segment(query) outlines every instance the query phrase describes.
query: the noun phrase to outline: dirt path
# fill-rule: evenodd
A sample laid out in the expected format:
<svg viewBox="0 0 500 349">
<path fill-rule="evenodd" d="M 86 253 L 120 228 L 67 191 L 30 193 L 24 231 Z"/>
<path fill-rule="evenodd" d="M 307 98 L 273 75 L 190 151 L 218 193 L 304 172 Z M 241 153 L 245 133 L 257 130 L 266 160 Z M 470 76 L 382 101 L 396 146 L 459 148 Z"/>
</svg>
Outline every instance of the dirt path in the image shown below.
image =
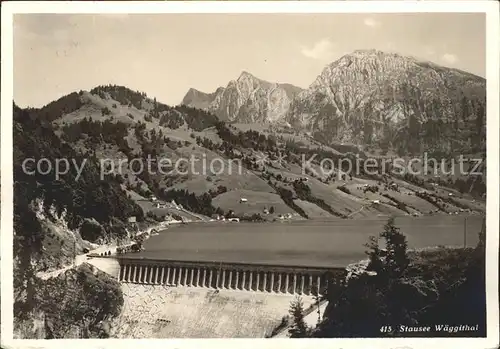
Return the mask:
<svg viewBox="0 0 500 349">
<path fill-rule="evenodd" d="M 68 270 L 76 267 L 88 261 L 87 254 L 81 254 L 76 256 L 72 264 L 63 267 L 52 271 L 45 272 L 45 271 L 39 272 L 35 275 L 40 279 L 45 280 L 56 277 L 60 274 Z M 90 251 L 89 253 L 99 253 L 112 250 L 116 250 L 116 246 L 110 245 L 102 245 L 95 249 Z"/>
<path fill-rule="evenodd" d="M 58 269 L 49 271 L 41 271 L 35 274 L 36 276 L 43 280 L 45 280 L 56 277 L 62 273 L 68 270 L 76 267 L 86 262 L 92 264 L 88 258 L 88 256 L 94 254 L 98 254 L 106 252 L 110 252 L 115 255 L 117 247 L 116 242 L 111 244 L 101 245 L 89 251 L 88 253 L 77 255 L 71 264 L 70 264 Z M 165 229 L 166 225 L 164 224 L 159 224 L 156 226 L 150 227 L 144 231 L 151 233 L 154 230 L 160 230 Z"/>
</svg>

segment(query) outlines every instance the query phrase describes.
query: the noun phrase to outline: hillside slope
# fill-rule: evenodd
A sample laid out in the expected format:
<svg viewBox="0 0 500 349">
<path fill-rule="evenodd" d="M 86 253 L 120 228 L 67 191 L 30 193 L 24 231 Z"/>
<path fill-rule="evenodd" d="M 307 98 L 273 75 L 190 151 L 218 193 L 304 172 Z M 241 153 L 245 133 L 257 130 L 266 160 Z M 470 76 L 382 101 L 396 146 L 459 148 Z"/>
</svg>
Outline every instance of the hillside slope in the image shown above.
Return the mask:
<svg viewBox="0 0 500 349">
<path fill-rule="evenodd" d="M 484 192 L 484 180 L 480 178 L 435 178 L 423 173 L 419 176 L 386 174 L 373 176 L 359 171 L 346 176 L 341 169 L 331 172 L 321 166 L 323 160 L 339 161 L 352 158 L 351 149 L 363 157 L 367 156 L 355 147 L 338 146 L 334 149 L 297 133 L 290 134 L 286 128 L 273 127 L 272 131 L 250 127 L 245 129 L 244 124 L 228 125 L 209 112 L 185 106 L 171 107 L 125 87 L 108 85 L 97 87 L 90 91 L 71 94 L 39 110 L 30 112 L 49 122 L 57 136 L 82 154 L 91 155 L 99 165 L 106 163 L 107 169 L 100 169 L 105 175 L 103 179 L 116 181 L 138 203 L 152 195 L 167 201 L 175 200 L 189 210 L 207 216 L 215 214 L 236 214 L 241 217 L 259 215 L 266 219 L 276 219 L 281 214 L 290 213 L 308 217 L 297 202 L 309 202 L 319 208 L 309 207 L 315 216 L 351 217 L 396 214 L 427 214 L 435 210 L 446 213 L 462 210 L 482 211 L 465 196 L 464 203 L 452 203 L 461 197 L 450 198 L 449 190 L 444 187 L 440 190 L 435 183 L 458 189 L 462 192 L 480 195 Z M 418 198 L 429 205 L 416 204 L 415 196 L 425 192 L 427 196 Z M 310 157 L 314 158 L 310 169 L 302 162 Z M 252 199 L 245 207 L 239 202 L 241 198 Z M 398 182 L 399 189 L 390 191 L 391 182 Z M 159 164 L 165 160 L 169 163 L 166 169 Z M 142 164 L 142 172 L 140 166 L 131 166 L 133 162 Z M 407 191 L 406 195 L 400 195 L 401 190 Z M 372 205 L 377 199 L 381 204 Z"/>
</svg>

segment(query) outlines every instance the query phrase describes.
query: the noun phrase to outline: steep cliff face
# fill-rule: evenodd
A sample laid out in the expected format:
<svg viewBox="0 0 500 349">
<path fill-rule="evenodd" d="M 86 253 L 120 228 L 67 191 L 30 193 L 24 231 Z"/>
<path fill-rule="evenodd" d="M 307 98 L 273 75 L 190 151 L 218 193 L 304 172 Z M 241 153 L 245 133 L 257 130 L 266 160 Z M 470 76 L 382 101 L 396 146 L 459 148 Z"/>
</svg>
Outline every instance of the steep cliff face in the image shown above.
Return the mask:
<svg viewBox="0 0 500 349">
<path fill-rule="evenodd" d="M 182 103 L 192 106 L 197 106 L 215 113 L 221 120 L 247 123 L 288 123 L 298 130 L 307 132 L 323 143 L 351 143 L 375 148 L 392 149 L 402 153 L 418 153 L 424 151 L 452 152 L 465 151 L 481 151 L 485 149 L 485 105 L 486 83 L 485 79 L 469 73 L 404 56 L 373 50 L 358 50 L 341 58 L 325 67 L 323 71 L 306 90 L 285 84 L 273 84 L 259 79 L 244 71 L 237 80 L 229 82 L 226 88 L 219 88 L 213 95 L 190 90 Z"/>
<path fill-rule="evenodd" d="M 327 143 L 342 142 L 396 148 L 403 152 L 418 152 L 428 149 L 448 151 L 463 148 L 480 147 L 484 146 L 485 79 L 468 73 L 403 56 L 372 50 L 362 50 L 344 56 L 326 67 L 307 90 L 302 91 L 292 102 L 285 119 L 296 128 L 311 132 L 317 139 Z"/>
<path fill-rule="evenodd" d="M 16 298 L 14 324 L 14 334 L 17 339 L 49 339 L 72 338 L 109 338 L 110 325 L 121 312 L 124 302 L 123 294 L 118 281 L 107 274 L 86 263 L 75 268 L 67 270 L 56 277 L 45 280 L 37 279 L 31 280 L 37 292 L 32 296 L 25 294 L 21 297 Z M 32 306 L 33 308 L 27 311 Z"/>
<path fill-rule="evenodd" d="M 225 88 L 219 88 L 216 92 L 209 94 L 190 89 L 184 98 L 182 103 L 189 106 L 208 110 L 216 114 L 221 120 L 248 123 L 277 122 L 283 119 L 287 112 L 291 101 L 301 90 L 300 88 L 289 84 L 282 84 L 272 83 L 259 79 L 247 72 L 242 72 L 238 79 L 230 81 Z"/>
</svg>

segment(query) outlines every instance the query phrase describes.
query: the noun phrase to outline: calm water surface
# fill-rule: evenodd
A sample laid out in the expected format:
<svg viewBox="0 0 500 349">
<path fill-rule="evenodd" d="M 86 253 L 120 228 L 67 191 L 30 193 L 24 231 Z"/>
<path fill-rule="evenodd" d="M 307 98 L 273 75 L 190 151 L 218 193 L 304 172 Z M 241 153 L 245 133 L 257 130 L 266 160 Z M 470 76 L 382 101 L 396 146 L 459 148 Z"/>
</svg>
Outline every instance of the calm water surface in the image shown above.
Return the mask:
<svg viewBox="0 0 500 349">
<path fill-rule="evenodd" d="M 133 254 L 134 257 L 162 259 L 259 263 L 316 266 L 343 266 L 365 258 L 365 247 L 370 235 L 376 235 L 382 231 L 387 218 L 379 219 L 353 220 L 334 220 L 324 221 L 312 220 L 292 222 L 257 223 L 195 223 L 172 227 L 147 240 L 144 252 Z M 464 231 L 466 235 L 465 242 L 467 246 L 475 246 L 478 241 L 478 234 L 482 225 L 482 218 L 478 216 L 443 216 L 424 217 L 397 217 L 395 223 L 407 237 L 410 248 L 420 248 L 439 245 L 452 246 L 464 246 Z"/>
</svg>

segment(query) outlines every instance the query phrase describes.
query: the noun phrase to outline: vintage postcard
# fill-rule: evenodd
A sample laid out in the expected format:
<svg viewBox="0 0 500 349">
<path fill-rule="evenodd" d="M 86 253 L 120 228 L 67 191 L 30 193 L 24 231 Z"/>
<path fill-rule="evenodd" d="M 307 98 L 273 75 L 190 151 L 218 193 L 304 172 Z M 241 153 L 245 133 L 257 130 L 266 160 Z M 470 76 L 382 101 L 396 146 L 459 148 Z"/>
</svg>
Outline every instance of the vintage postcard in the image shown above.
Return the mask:
<svg viewBox="0 0 500 349">
<path fill-rule="evenodd" d="M 499 345 L 498 291 L 499 211 L 499 5 L 491 1 L 385 2 L 11 2 L 2 4 L 1 232 L 2 348 L 153 346 L 176 348 L 222 347 L 427 348 L 493 348 Z"/>
</svg>

